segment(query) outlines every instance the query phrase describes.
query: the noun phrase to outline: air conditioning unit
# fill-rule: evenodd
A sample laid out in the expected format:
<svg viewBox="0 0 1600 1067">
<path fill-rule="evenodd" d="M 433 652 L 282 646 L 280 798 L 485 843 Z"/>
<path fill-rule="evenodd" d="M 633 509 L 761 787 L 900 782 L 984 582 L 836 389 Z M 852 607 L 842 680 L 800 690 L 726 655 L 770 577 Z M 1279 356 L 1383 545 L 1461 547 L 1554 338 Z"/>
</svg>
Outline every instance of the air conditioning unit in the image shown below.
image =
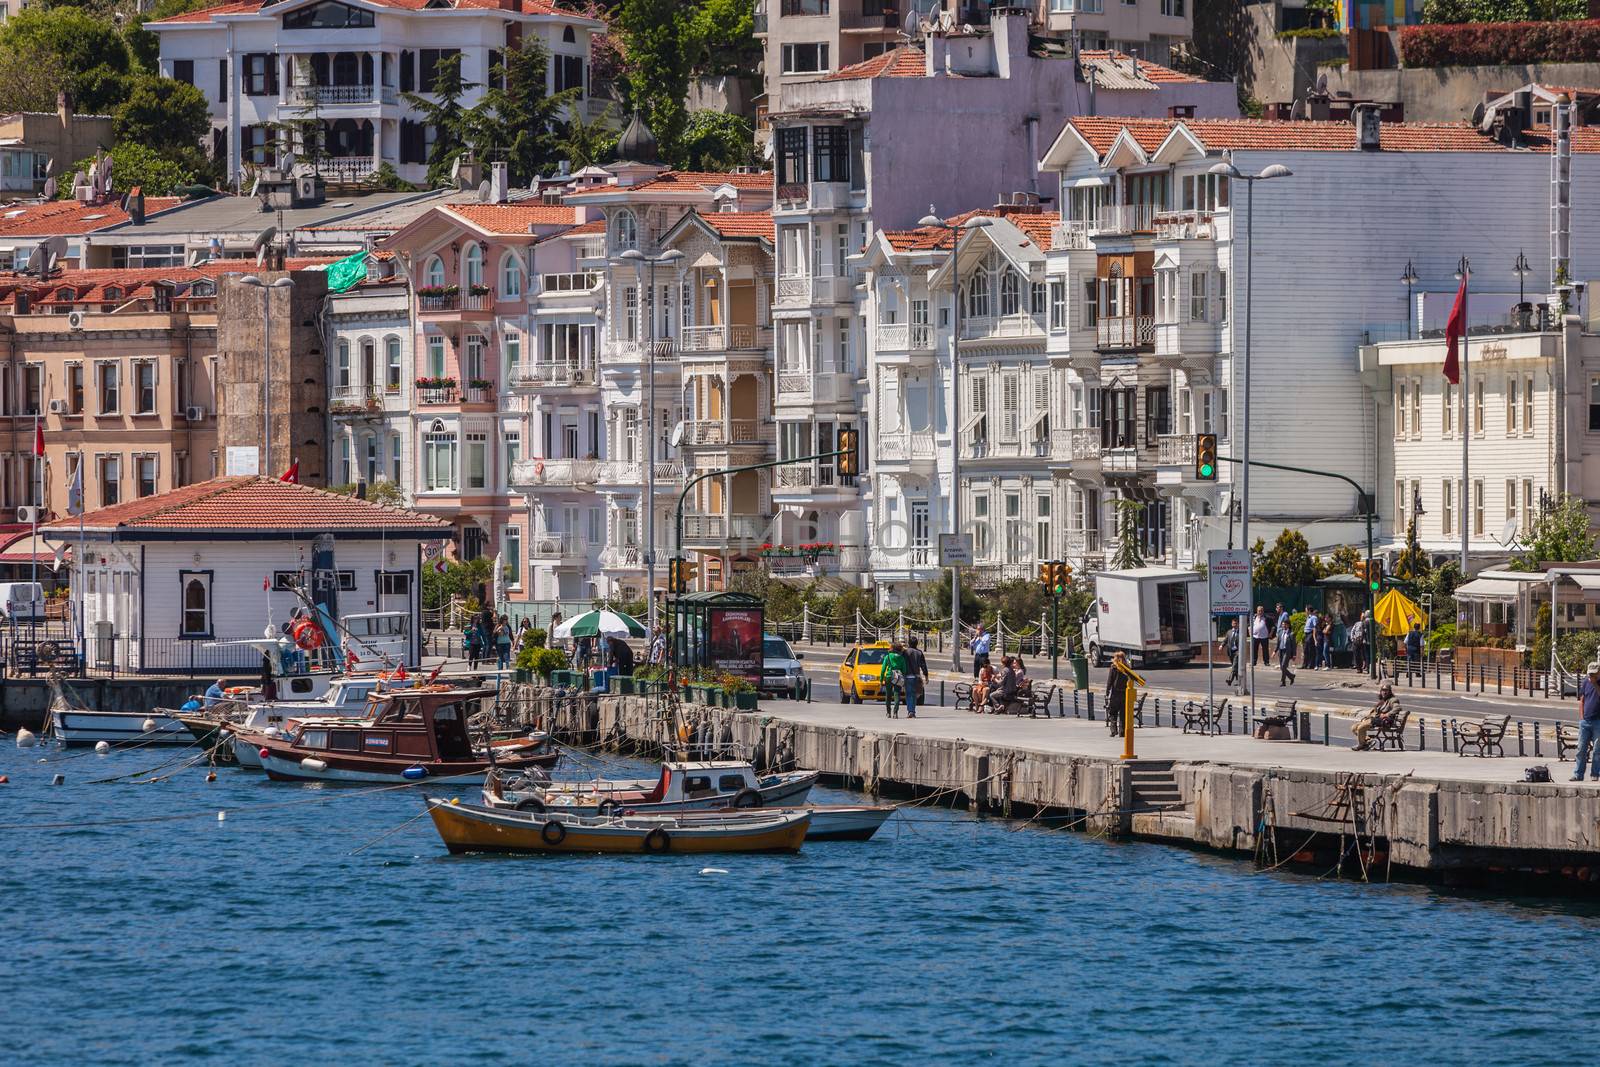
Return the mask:
<svg viewBox="0 0 1600 1067">
<path fill-rule="evenodd" d="M 69 327 L 74 330 L 82 330 L 84 322 L 84 314 L 78 311 L 74 311 L 69 313 L 67 318 Z"/>
<path fill-rule="evenodd" d="M 184 408 L 184 417 L 187 422 L 197 422 L 204 421 L 206 414 L 206 410 L 201 406 L 191 405 Z"/>
<path fill-rule="evenodd" d="M 571 379 L 574 384 L 590 384 L 592 371 L 586 367 L 579 367 L 572 370 Z"/>
<path fill-rule="evenodd" d="M 30 524 L 39 521 L 43 518 L 42 509 L 34 506 L 19 506 L 16 510 L 16 518 L 19 523 Z"/>
<path fill-rule="evenodd" d="M 48 411 L 50 414 L 63 415 L 68 413 L 67 402 L 63 399 L 51 399 L 48 403 Z"/>
</svg>

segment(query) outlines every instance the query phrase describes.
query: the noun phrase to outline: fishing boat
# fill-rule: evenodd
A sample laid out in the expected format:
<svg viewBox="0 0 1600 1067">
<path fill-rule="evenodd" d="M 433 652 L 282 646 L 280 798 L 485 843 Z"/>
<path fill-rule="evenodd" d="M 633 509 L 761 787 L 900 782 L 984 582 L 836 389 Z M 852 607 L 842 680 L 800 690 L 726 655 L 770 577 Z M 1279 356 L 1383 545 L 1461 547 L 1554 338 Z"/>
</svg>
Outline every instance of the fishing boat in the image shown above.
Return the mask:
<svg viewBox="0 0 1600 1067">
<path fill-rule="evenodd" d="M 668 814 L 592 817 L 563 812 L 534 813 L 452 803 L 438 798 L 428 798 L 428 814 L 450 853 L 649 853 L 796 852 L 801 846 L 812 818 L 808 812 L 775 813 L 760 811 L 715 820 Z"/>
<path fill-rule="evenodd" d="M 811 821 L 805 840 L 809 842 L 832 841 L 865 841 L 870 839 L 897 809 L 889 805 L 807 805 L 803 807 L 758 808 L 762 814 L 784 814 L 809 813 Z M 682 818 L 687 821 L 697 820 L 712 821 L 749 815 L 749 809 L 714 809 L 684 814 Z"/>
<path fill-rule="evenodd" d="M 115 746 L 126 747 L 149 745 L 189 745 L 194 743 L 194 738 L 184 724 L 170 715 L 157 711 L 145 713 L 129 712 L 109 712 L 61 708 L 57 707 L 51 713 L 49 732 L 59 742 L 67 746 L 93 745 L 103 740 Z"/>
<path fill-rule="evenodd" d="M 800 804 L 819 778 L 816 771 L 797 771 L 760 776 L 749 762 L 731 761 L 665 762 L 657 779 L 551 782 L 538 774 L 518 775 L 503 767 L 485 781 L 484 800 L 491 807 L 535 812 L 548 810 L 590 815 L 608 815 L 627 809 L 639 813 L 677 812 L 718 808 L 748 809 Z"/>
<path fill-rule="evenodd" d="M 370 719 L 307 720 L 296 723 L 283 737 L 234 727 L 235 745 L 256 744 L 264 770 L 272 780 L 372 783 L 418 782 L 430 779 L 461 781 L 481 777 L 495 765 L 510 771 L 555 766 L 561 753 L 548 750 L 545 736 L 496 740 L 486 749 L 474 749 L 467 728 L 482 701 L 495 699 L 494 689 L 457 689 L 435 685 L 388 692 L 373 698 L 377 709 Z"/>
</svg>

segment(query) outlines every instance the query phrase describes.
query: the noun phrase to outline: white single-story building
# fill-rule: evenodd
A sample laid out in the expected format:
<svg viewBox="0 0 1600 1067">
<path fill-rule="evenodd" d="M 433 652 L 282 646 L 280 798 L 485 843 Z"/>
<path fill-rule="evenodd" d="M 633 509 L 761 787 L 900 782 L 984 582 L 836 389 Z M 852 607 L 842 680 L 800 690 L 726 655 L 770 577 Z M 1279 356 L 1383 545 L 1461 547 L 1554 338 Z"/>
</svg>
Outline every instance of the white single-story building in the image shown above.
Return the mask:
<svg viewBox="0 0 1600 1067">
<path fill-rule="evenodd" d="M 408 663 L 419 662 L 421 573 L 427 544 L 449 538 L 449 525 L 419 513 L 266 477 L 223 477 L 90 512 L 80 520 L 66 517 L 41 528 L 41 536 L 71 549 L 74 599 L 81 598 L 89 665 L 153 673 L 256 670 L 261 654 L 248 646 L 219 644 L 277 633 L 314 584 L 314 570 L 322 569 L 339 617 L 376 612 L 405 612 L 410 621 Z M 332 555 L 318 564 L 313 555 L 319 550 Z"/>
</svg>

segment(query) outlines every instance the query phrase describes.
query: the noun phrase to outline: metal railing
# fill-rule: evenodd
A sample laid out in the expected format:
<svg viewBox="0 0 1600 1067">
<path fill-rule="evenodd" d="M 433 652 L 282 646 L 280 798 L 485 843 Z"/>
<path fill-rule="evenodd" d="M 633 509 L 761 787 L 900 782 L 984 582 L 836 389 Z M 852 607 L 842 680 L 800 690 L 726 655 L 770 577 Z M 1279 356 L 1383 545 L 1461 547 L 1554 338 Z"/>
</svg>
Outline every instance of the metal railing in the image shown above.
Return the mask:
<svg viewBox="0 0 1600 1067">
<path fill-rule="evenodd" d="M 393 103 L 397 99 L 395 87 L 388 85 L 357 84 L 353 85 L 293 85 L 289 87 L 288 102 L 292 104 L 327 106 L 372 103 L 376 102 Z"/>
<path fill-rule="evenodd" d="M 900 323 L 879 325 L 876 332 L 877 346 L 880 351 L 931 351 L 933 347 L 933 330 L 931 325 L 926 323 Z"/>
<path fill-rule="evenodd" d="M 730 541 L 760 541 L 766 530 L 766 521 L 760 517 L 744 515 L 731 516 L 685 513 L 684 518 L 684 541 L 698 543 L 718 543 Z"/>
<path fill-rule="evenodd" d="M 646 480 L 645 464 L 641 461 L 612 461 L 601 465 L 600 480 L 607 484 L 624 485 L 642 485 Z M 681 484 L 683 477 L 683 466 L 680 460 L 658 461 L 655 465 L 655 479 L 658 487 Z"/>
<path fill-rule="evenodd" d="M 1162 465 L 1180 465 L 1190 463 L 1195 459 L 1196 435 L 1192 434 L 1171 434 L 1161 435 L 1158 439 L 1158 462 Z"/>
<path fill-rule="evenodd" d="M 493 293 L 447 292 L 447 293 L 418 294 L 419 310 L 423 312 L 477 311 L 490 310 L 494 301 Z"/>
<path fill-rule="evenodd" d="M 1011 338 L 1039 336 L 1045 332 L 1045 317 L 1019 313 L 1010 315 L 990 316 L 970 316 L 962 319 L 962 339 L 980 339 L 992 337 Z"/>
<path fill-rule="evenodd" d="M 418 389 L 417 394 L 419 404 L 428 405 L 435 405 L 452 404 L 456 402 L 458 391 L 455 386 L 447 387 L 422 387 Z"/>
<path fill-rule="evenodd" d="M 1153 315 L 1101 318 L 1097 324 L 1097 345 L 1103 348 L 1131 348 L 1153 346 L 1155 338 L 1155 327 Z"/>
<path fill-rule="evenodd" d="M 1122 234 L 1152 232 L 1157 208 L 1153 203 L 1101 205 L 1097 218 L 1088 223 L 1089 235 L 1110 234 Z"/>
<path fill-rule="evenodd" d="M 600 480 L 602 464 L 598 459 L 548 459 L 532 458 L 519 460 L 512 465 L 511 480 L 513 484 L 523 486 L 592 486 Z"/>
<path fill-rule="evenodd" d="M 1158 215 L 1154 221 L 1155 233 L 1158 240 L 1201 239 L 1215 237 L 1215 229 L 1210 212 L 1171 212 Z"/>
<path fill-rule="evenodd" d="M 535 387 L 546 388 L 577 387 L 593 386 L 597 379 L 595 366 L 589 362 L 536 362 L 531 364 L 519 363 L 513 366 L 510 376 L 510 384 L 515 388 Z"/>
<path fill-rule="evenodd" d="M 1052 225 L 1052 244 L 1054 248 L 1073 250 L 1089 249 L 1093 246 L 1089 236 L 1090 223 L 1084 220 L 1065 220 Z"/>
<path fill-rule="evenodd" d="M 532 538 L 529 545 L 528 554 L 530 558 L 548 560 L 553 559 L 563 563 L 574 564 L 586 562 L 589 554 L 589 547 L 586 542 L 573 537 L 544 535 Z"/>
<path fill-rule="evenodd" d="M 913 432 L 883 434 L 879 436 L 876 451 L 876 458 L 881 461 L 890 462 L 926 459 L 932 459 L 935 454 L 934 434 L 930 431 L 911 431 Z"/>
<path fill-rule="evenodd" d="M 702 420 L 685 423 L 685 443 L 701 446 L 723 446 L 733 444 L 751 444 L 768 443 L 775 438 L 775 432 L 763 432 L 765 428 L 760 420 L 746 419 Z"/>
<path fill-rule="evenodd" d="M 680 342 L 680 351 L 689 352 L 764 350 L 771 347 L 773 338 L 772 327 L 749 324 L 732 324 L 728 325 L 687 327 L 682 330 Z"/>
</svg>

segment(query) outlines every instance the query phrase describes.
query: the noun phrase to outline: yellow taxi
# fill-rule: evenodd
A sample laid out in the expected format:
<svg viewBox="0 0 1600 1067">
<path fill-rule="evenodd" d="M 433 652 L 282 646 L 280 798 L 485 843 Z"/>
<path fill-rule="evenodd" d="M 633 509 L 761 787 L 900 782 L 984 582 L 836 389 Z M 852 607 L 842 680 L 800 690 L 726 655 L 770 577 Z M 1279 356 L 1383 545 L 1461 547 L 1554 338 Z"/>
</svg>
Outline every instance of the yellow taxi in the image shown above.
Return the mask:
<svg viewBox="0 0 1600 1067">
<path fill-rule="evenodd" d="M 887 642 L 878 642 L 854 647 L 848 653 L 840 668 L 839 681 L 842 702 L 847 703 L 882 699 L 882 662 L 892 646 Z"/>
</svg>

